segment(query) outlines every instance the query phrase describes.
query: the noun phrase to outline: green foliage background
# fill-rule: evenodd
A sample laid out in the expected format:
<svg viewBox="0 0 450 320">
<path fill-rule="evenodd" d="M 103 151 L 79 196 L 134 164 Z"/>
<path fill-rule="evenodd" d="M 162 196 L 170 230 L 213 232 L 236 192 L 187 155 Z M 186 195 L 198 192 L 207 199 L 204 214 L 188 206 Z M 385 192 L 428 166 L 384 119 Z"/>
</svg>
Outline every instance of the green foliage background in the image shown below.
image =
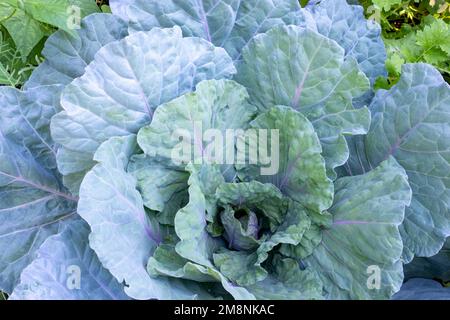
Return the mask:
<svg viewBox="0 0 450 320">
<path fill-rule="evenodd" d="M 363 0 L 359 3 L 365 8 L 366 16 L 379 22 L 381 25 L 388 55 L 386 66 L 389 73 L 389 79 L 379 79 L 378 85 L 382 87 L 388 87 L 397 82 L 400 75 L 401 67 L 404 63 L 424 62 L 434 65 L 442 74 L 448 83 L 450 79 L 450 1 L 442 0 Z"/>
<path fill-rule="evenodd" d="M 8 85 L 16 87 L 20 87 L 26 80 L 29 76 L 31 72 L 42 60 L 40 53 L 48 36 L 58 29 L 63 29 L 70 33 L 75 32 L 69 28 L 68 21 L 70 21 L 73 11 L 72 6 L 79 7 L 81 18 L 95 12 L 100 12 L 100 9 L 94 0 L 2 0 L 0 3 L 0 85 Z"/>
</svg>

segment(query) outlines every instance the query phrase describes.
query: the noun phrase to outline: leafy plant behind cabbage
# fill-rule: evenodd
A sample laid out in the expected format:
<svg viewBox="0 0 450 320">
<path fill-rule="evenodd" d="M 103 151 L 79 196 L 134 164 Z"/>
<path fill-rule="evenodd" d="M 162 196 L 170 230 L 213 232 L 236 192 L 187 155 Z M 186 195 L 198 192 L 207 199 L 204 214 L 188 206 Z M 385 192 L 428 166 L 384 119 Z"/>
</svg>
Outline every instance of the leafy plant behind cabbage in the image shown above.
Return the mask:
<svg viewBox="0 0 450 320">
<path fill-rule="evenodd" d="M 302 10 L 296 1 L 129 1 L 109 1 L 114 15 L 96 14 L 86 17 L 76 36 L 60 31 L 48 39 L 43 55 L 48 59 L 35 70 L 24 91 L 1 87 L 0 102 L 4 111 L 0 119 L 0 206 L 2 221 L 0 225 L 0 288 L 16 299 L 152 299 L 221 298 L 254 299 L 387 299 L 400 290 L 404 276 L 402 267 L 416 256 L 431 257 L 440 250 L 450 232 L 449 152 L 450 91 L 439 72 L 427 64 L 405 64 L 399 83 L 389 90 L 372 91 L 375 78 L 386 74 L 384 63 L 386 56 L 378 25 L 365 20 L 361 8 L 339 1 L 326 0 Z M 192 130 L 192 121 L 200 121 L 205 129 L 278 129 L 280 133 L 280 171 L 274 176 L 261 176 L 254 166 L 178 165 L 170 161 L 174 129 Z M 79 291 L 67 287 L 68 271 L 75 265 L 82 274 Z M 367 285 L 372 267 L 381 269 L 381 281 L 377 290 Z"/>
</svg>

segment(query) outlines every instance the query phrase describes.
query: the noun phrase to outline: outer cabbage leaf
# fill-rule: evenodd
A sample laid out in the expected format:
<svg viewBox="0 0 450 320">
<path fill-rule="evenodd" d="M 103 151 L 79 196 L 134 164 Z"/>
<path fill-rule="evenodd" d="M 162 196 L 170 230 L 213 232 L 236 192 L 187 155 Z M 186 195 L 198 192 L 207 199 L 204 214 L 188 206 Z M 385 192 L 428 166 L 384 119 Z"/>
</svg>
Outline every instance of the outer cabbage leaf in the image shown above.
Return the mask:
<svg viewBox="0 0 450 320">
<path fill-rule="evenodd" d="M 450 240 L 448 237 L 446 243 L 442 249 L 437 255 L 427 258 L 417 257 L 410 263 L 404 266 L 405 276 L 406 279 L 417 278 L 438 279 L 445 282 L 450 282 Z"/>
<path fill-rule="evenodd" d="M 0 247 L 1 251 L 0 260 L 0 289 L 5 292 L 10 293 L 19 280 L 20 272 L 33 260 L 35 252 L 47 237 L 59 232 L 61 225 L 76 215 L 75 207 L 76 199 L 63 191 L 60 186 L 57 178 L 52 172 L 47 170 L 35 160 L 25 147 L 9 141 L 2 135 L 0 135 Z"/>
<path fill-rule="evenodd" d="M 316 26 L 315 30 L 321 34 L 337 42 L 340 46 L 344 48 L 346 56 L 354 57 L 358 62 L 360 69 L 367 75 L 372 85 L 378 76 L 388 76 L 385 68 L 386 52 L 383 40 L 381 36 L 381 27 L 372 19 L 366 19 L 364 15 L 364 7 L 357 5 L 349 5 L 346 0 L 322 0 L 317 4 L 306 7 L 311 13 Z"/>
<path fill-rule="evenodd" d="M 171 0 L 167 1 L 149 0 L 135 0 L 128 3 L 125 10 L 123 4 L 116 11 L 130 23 L 130 31 L 149 30 L 154 27 L 172 27 L 177 25 L 182 28 L 184 36 L 192 36 L 204 38 L 215 45 L 226 49 L 235 62 L 240 60 L 242 50 L 254 36 L 267 31 L 277 25 L 299 24 L 304 19 L 297 0 L 217 0 Z M 112 1 L 113 9 L 118 6 L 118 1 Z"/>
<path fill-rule="evenodd" d="M 51 117 L 61 109 L 59 101 L 61 86 L 44 86 L 28 90 L 24 92 L 8 87 L 2 87 L 0 90 L 0 105 L 2 112 L 2 116 L 0 119 L 0 129 L 4 136 L 10 140 L 26 147 L 35 159 L 44 167 L 51 170 L 56 169 L 56 163 L 55 158 L 57 149 L 51 137 L 49 127 Z"/>
<path fill-rule="evenodd" d="M 136 0 L 109 0 L 109 5 L 113 14 L 116 16 L 120 17 L 125 20 L 128 21 L 129 17 L 127 12 L 129 6 Z"/>
<path fill-rule="evenodd" d="M 56 32 L 48 39 L 42 52 L 46 60 L 35 69 L 30 78 L 24 85 L 24 89 L 29 89 L 45 85 L 58 84 L 61 92 L 67 84 L 68 84 L 76 78 L 84 74 L 86 66 L 93 60 L 95 55 L 101 47 L 111 42 L 124 38 L 128 33 L 126 24 L 121 20 L 109 14 L 92 14 L 81 21 L 80 28 L 70 34 L 61 30 Z M 65 152 L 61 157 L 65 157 L 59 162 L 68 162 L 67 166 L 80 171 L 70 175 L 67 175 L 63 178 L 65 186 L 70 190 L 76 193 L 78 192 L 79 185 L 85 173 L 85 168 L 93 165 L 92 156 L 85 154 Z M 55 92 L 55 96 L 59 99 L 59 95 Z"/>
<path fill-rule="evenodd" d="M 89 247 L 88 242 L 89 229 L 85 222 L 79 220 L 65 226 L 64 231 L 47 239 L 37 252 L 34 260 L 22 273 L 20 282 L 8 299 L 13 300 L 106 300 L 123 300 L 128 299 L 123 290 L 123 285 L 119 284 L 100 263 L 93 250 Z M 81 278 L 76 279 L 77 275 Z"/>
<path fill-rule="evenodd" d="M 350 58 L 346 60 L 344 51 L 336 42 L 307 29 L 293 26 L 280 26 L 272 29 L 266 33 L 255 37 L 243 51 L 243 62 L 239 67 L 236 79 L 248 89 L 252 102 L 262 111 L 277 105 L 286 105 L 304 114 L 313 124 L 322 144 L 323 151 L 330 177 L 334 177 L 333 169 L 345 163 L 348 157 L 348 149 L 344 135 L 366 134 L 370 123 L 370 116 L 367 108 L 353 109 L 352 100 L 362 95 L 369 87 L 369 81 L 359 69 L 355 60 Z"/>
<path fill-rule="evenodd" d="M 109 14 L 92 14 L 82 20 L 80 27 L 76 32 L 70 33 L 60 30 L 51 35 L 46 42 L 42 54 L 47 59 L 39 67 L 34 70 L 30 78 L 24 85 L 25 89 L 32 88 L 37 86 L 57 84 L 62 85 L 67 85 L 76 78 L 83 75 L 86 67 L 94 58 L 99 49 L 109 43 L 124 38 L 128 33 L 126 24 L 118 18 Z"/>
<path fill-rule="evenodd" d="M 401 289 L 393 298 L 395 300 L 450 300 L 450 288 L 443 287 L 439 282 L 433 280 L 416 278 L 408 281 L 403 285 Z"/>
<path fill-rule="evenodd" d="M 378 76 L 386 74 L 384 63 L 386 56 L 384 45 L 380 35 L 380 28 L 378 24 L 364 18 L 363 9 L 359 6 L 350 6 L 343 0 L 337 1 L 333 0 L 323 1 L 316 5 L 307 6 L 307 10 L 301 8 L 298 1 L 292 0 L 281 0 L 277 1 L 269 0 L 191 0 L 187 1 L 179 0 L 164 1 L 150 0 L 130 0 L 126 2 L 111 0 L 112 11 L 130 23 L 130 32 L 150 30 L 154 27 L 171 27 L 178 25 L 182 28 L 184 36 L 194 36 L 203 38 L 218 46 L 225 48 L 234 61 L 240 61 L 242 54 L 242 50 L 250 41 L 255 36 L 266 32 L 275 26 L 282 25 L 298 25 L 306 27 L 318 32 L 337 42 L 346 50 L 346 54 L 356 58 L 362 69 L 373 82 Z"/>
<path fill-rule="evenodd" d="M 405 171 L 391 158 L 369 173 L 359 176 L 339 178 L 335 183 L 335 201 L 330 211 L 333 216 L 333 223 L 331 227 L 323 231 L 322 241 L 309 257 L 302 261 L 313 270 L 320 270 L 319 275 L 323 282 L 327 298 L 332 299 L 374 299 L 389 298 L 400 289 L 403 279 L 403 271 L 401 257 L 403 246 L 399 228 L 403 220 L 405 208 L 411 201 L 411 192 Z M 372 283 L 370 276 L 378 267 L 380 279 Z M 375 285 L 370 288 L 368 284 Z"/>
<path fill-rule="evenodd" d="M 92 155 L 102 142 L 111 137 L 135 133 L 143 126 L 149 123 L 157 106 L 193 89 L 198 82 L 206 79 L 231 77 L 235 70 L 230 58 L 223 49 L 215 47 L 200 38 L 182 38 L 180 29 L 176 27 L 172 29 L 153 28 L 150 32 L 139 32 L 105 46 L 97 53 L 94 60 L 86 69 L 85 74 L 68 85 L 64 91 L 62 98 L 63 111 L 52 119 L 51 129 L 54 140 L 63 146 L 58 153 L 57 161 L 60 172 L 71 181 L 71 189 L 74 193 L 85 172 L 93 166 Z"/>
<path fill-rule="evenodd" d="M 102 144 L 94 159 L 100 162 L 86 176 L 80 188 L 80 200 L 78 206 L 78 212 L 88 223 L 92 231 L 89 238 L 91 248 L 96 252 L 103 266 L 120 282 L 126 284 L 125 293 L 129 296 L 136 299 L 178 299 L 207 298 L 211 297 L 205 290 L 201 290 L 195 283 L 183 283 L 176 279 L 156 278 L 150 277 L 146 269 L 147 262 L 158 244 L 162 242 L 163 232 L 152 216 L 147 214 L 144 208 L 142 199 L 136 188 L 136 180 L 125 171 L 128 161 L 118 161 L 114 159 L 128 159 L 134 151 L 136 143 L 134 134 L 128 136 L 111 138 Z"/>
<path fill-rule="evenodd" d="M 62 187 L 58 176 L 53 170 L 55 166 L 55 147 L 50 138 L 48 126 L 51 117 L 56 111 L 58 104 L 53 104 L 52 91 L 58 89 L 53 87 L 44 87 L 23 93 L 11 88 L 4 87 L 0 89 L 0 104 L 3 114 L 0 118 L 0 271 L 0 290 L 10 293 L 18 282 L 21 272 L 33 259 L 36 251 L 48 237 L 60 231 L 62 225 L 71 220 L 76 215 L 75 208 L 77 199 L 65 191 Z"/>
<path fill-rule="evenodd" d="M 382 90 L 378 91 L 370 107 L 373 120 L 368 135 L 357 143 L 355 151 L 346 167 L 349 173 L 358 174 L 375 166 L 392 155 L 406 169 L 413 192 L 413 199 L 411 205 L 406 211 L 405 219 L 401 231 L 405 246 L 404 257 L 405 262 L 410 262 L 414 255 L 423 256 L 431 256 L 437 253 L 443 245 L 446 237 L 450 235 L 450 93 L 450 87 L 444 80 L 438 71 L 428 64 L 405 64 L 402 69 L 402 75 L 398 83 L 388 91 Z"/>
</svg>

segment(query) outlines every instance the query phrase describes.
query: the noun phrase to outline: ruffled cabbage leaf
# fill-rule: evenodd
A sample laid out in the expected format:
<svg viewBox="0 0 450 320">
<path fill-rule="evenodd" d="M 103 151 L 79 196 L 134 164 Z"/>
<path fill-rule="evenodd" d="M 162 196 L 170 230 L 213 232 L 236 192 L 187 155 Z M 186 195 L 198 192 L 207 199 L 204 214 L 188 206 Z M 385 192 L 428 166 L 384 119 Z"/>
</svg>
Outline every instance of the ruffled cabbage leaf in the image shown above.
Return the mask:
<svg viewBox="0 0 450 320">
<path fill-rule="evenodd" d="M 295 0 L 283 0 L 279 1 L 267 0 L 221 0 L 217 1 L 209 0 L 172 0 L 168 1 L 146 0 L 138 0 L 130 1 L 128 5 L 123 4 L 119 7 L 120 0 L 112 0 L 112 12 L 116 13 L 129 23 L 130 32 L 150 30 L 155 27 L 169 28 L 177 25 L 181 27 L 184 36 L 191 37 L 199 37 L 207 40 L 217 46 L 222 47 L 228 52 L 234 61 L 239 61 L 242 49 L 257 34 L 263 33 L 277 25 L 282 25 L 298 24 L 302 21 L 299 2 Z"/>
<path fill-rule="evenodd" d="M 405 220 L 401 227 L 404 249 L 403 259 L 407 263 L 415 256 L 429 257 L 435 255 L 442 247 L 446 239 L 450 234 L 450 130 L 450 87 L 444 80 L 438 71 L 428 64 L 404 64 L 402 71 L 402 75 L 398 83 L 388 91 L 382 90 L 378 91 L 370 106 L 372 117 L 371 127 L 368 134 L 362 138 L 354 140 L 350 159 L 346 166 L 346 174 L 356 174 L 370 170 L 389 157 L 393 156 L 406 171 L 413 191 L 412 204 L 406 209 Z"/>
<path fill-rule="evenodd" d="M 426 258 L 424 257 L 417 257 L 409 264 L 405 265 L 404 269 L 405 273 L 405 279 L 418 278 L 434 279 L 438 279 L 444 282 L 450 282 L 450 240 L 448 237 L 445 244 L 439 253 L 431 257 Z"/>
<path fill-rule="evenodd" d="M 86 67 L 94 60 L 94 56 L 100 48 L 111 42 L 122 39 L 128 35 L 127 24 L 117 17 L 112 15 L 98 13 L 90 15 L 81 20 L 80 28 L 71 33 L 60 30 L 51 35 L 45 44 L 42 54 L 45 60 L 32 74 L 29 80 L 25 83 L 24 88 L 26 89 L 38 86 L 57 84 L 63 86 L 67 85 L 75 79 L 83 75 Z"/>
<path fill-rule="evenodd" d="M 41 244 L 50 236 L 60 231 L 63 224 L 73 219 L 76 214 L 76 205 L 77 199 L 64 189 L 61 183 L 59 175 L 56 170 L 56 147 L 50 136 L 49 125 L 51 117 L 58 111 L 59 105 L 58 100 L 54 99 L 53 91 L 59 88 L 52 86 L 47 86 L 24 92 L 19 91 L 13 88 L 0 87 L 0 105 L 3 113 L 0 119 L 0 246 L 1 250 L 0 269 L 0 290 L 10 294 L 19 281 L 20 275 L 24 268 L 30 264 Z"/>
<path fill-rule="evenodd" d="M 94 252 L 89 246 L 88 241 L 89 229 L 86 223 L 80 219 L 75 222 L 64 226 L 64 230 L 60 233 L 49 237 L 39 249 L 34 260 L 21 274 L 20 282 L 15 288 L 9 299 L 14 300 L 124 300 L 129 299 L 123 290 L 123 285 L 119 284 L 101 264 Z"/>
<path fill-rule="evenodd" d="M 6 87 L 0 88 L 0 104 L 3 112 L 0 121 L 0 243 L 1 250 L 0 269 L 0 289 L 9 294 L 11 299 L 69 299 L 108 298 L 126 299 L 120 284 L 103 268 L 93 252 L 87 245 L 88 228 L 85 223 L 81 222 L 76 210 L 78 198 L 70 193 L 63 185 L 56 167 L 57 144 L 52 140 L 49 127 L 52 116 L 61 110 L 59 99 L 62 86 L 56 85 L 37 87 L 23 91 Z M 82 280 L 82 291 L 70 290 L 68 267 L 80 268 Z M 79 256 L 81 252 L 86 254 Z"/>
<path fill-rule="evenodd" d="M 365 20 L 362 6 L 350 5 L 344 0 L 325 0 L 315 5 L 311 5 L 302 10 L 297 0 L 221 0 L 217 1 L 207 0 L 172 0 L 168 1 L 148 0 L 131 0 L 127 1 L 111 0 L 112 12 L 130 24 L 130 32 L 151 30 L 154 26 L 168 28 L 178 25 L 182 28 L 184 36 L 190 36 L 201 37 L 226 50 L 234 61 L 240 61 L 242 57 L 242 51 L 255 36 L 265 33 L 273 27 L 281 25 L 296 25 L 309 28 L 337 42 L 344 48 L 347 55 L 355 58 L 372 83 L 377 77 L 386 75 L 384 63 L 386 59 L 386 53 L 382 39 L 380 26 L 372 20 Z"/>
<path fill-rule="evenodd" d="M 415 278 L 408 281 L 403 285 L 401 290 L 392 298 L 395 300 L 450 300 L 450 288 L 443 287 L 442 284 L 434 280 L 426 279 Z"/>
<path fill-rule="evenodd" d="M 357 62 L 351 58 L 346 59 L 344 50 L 335 42 L 308 29 L 292 26 L 280 26 L 272 29 L 266 33 L 255 37 L 243 52 L 243 62 L 239 66 L 236 80 L 247 88 L 253 103 L 262 111 L 277 105 L 289 106 L 305 115 L 312 123 L 321 141 L 324 155 L 330 177 L 335 178 L 334 169 L 345 163 L 349 155 L 348 149 L 344 135 L 366 134 L 370 124 L 370 115 L 367 108 L 355 109 L 352 104 L 352 100 L 364 94 L 369 88 L 369 82 L 366 76 L 359 70 Z"/>
<path fill-rule="evenodd" d="M 361 69 L 370 80 L 372 85 L 377 78 L 381 76 L 386 78 L 387 74 L 385 63 L 387 56 L 383 40 L 381 36 L 381 27 L 372 19 L 366 19 L 364 15 L 364 10 L 362 6 L 349 4 L 344 0 L 321 0 L 318 4 L 310 5 L 305 9 L 311 13 L 312 17 L 309 21 L 313 21 L 316 28 L 317 32 L 337 42 L 345 51 L 346 56 L 354 57 L 357 61 Z"/>
<path fill-rule="evenodd" d="M 305 264 L 320 272 L 327 296 L 332 299 L 380 299 L 391 296 L 400 289 L 403 279 L 403 268 L 401 258 L 403 245 L 399 227 L 403 221 L 405 209 L 411 202 L 411 191 L 405 171 L 394 159 L 390 158 L 375 169 L 363 175 L 358 176 L 339 178 L 335 183 L 335 193 L 334 204 L 329 210 L 333 217 L 332 225 L 324 231 L 322 241 L 309 257 L 305 258 Z M 372 286 L 370 274 L 380 271 L 378 281 L 374 278 Z"/>
<path fill-rule="evenodd" d="M 123 136 L 136 133 L 138 129 L 151 121 L 154 111 L 157 106 L 193 89 L 198 82 L 207 79 L 229 77 L 236 71 L 230 58 L 222 48 L 217 48 L 204 40 L 197 38 L 182 38 L 180 27 L 169 29 L 155 28 L 149 32 L 138 32 L 118 41 L 110 43 L 100 49 L 84 74 L 65 88 L 62 95 L 61 103 L 64 110 L 52 118 L 51 129 L 53 139 L 62 146 L 57 155 L 58 169 L 64 176 L 65 185 L 75 194 L 85 174 L 94 164 L 92 157 L 99 145 L 110 137 Z"/>
</svg>

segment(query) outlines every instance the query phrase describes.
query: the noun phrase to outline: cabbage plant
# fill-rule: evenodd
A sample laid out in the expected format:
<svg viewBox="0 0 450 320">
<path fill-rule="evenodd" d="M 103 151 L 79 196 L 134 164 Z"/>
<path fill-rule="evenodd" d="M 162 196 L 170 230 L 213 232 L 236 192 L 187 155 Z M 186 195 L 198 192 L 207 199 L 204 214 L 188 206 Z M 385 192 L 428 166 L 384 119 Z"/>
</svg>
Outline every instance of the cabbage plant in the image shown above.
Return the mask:
<svg viewBox="0 0 450 320">
<path fill-rule="evenodd" d="M 377 23 L 365 20 L 361 6 L 347 4 L 344 0 L 325 0 L 302 9 L 296 0 L 149 1 L 140 0 L 110 1 L 113 14 L 94 14 L 85 18 L 75 36 L 59 31 L 48 39 L 43 53 L 47 60 L 34 71 L 24 90 L 0 87 L 0 143 L 0 249 L 0 289 L 18 299 L 390 299 L 403 286 L 404 270 L 415 257 L 431 257 L 439 252 L 450 234 L 450 88 L 436 69 L 426 64 L 405 64 L 400 80 L 392 89 L 373 91 L 374 80 L 385 75 L 386 54 Z M 446 289 L 424 282 L 410 280 L 396 298 L 408 297 L 408 290 L 434 290 L 438 296 L 447 294 Z M 199 127 L 220 137 L 235 132 L 221 143 L 199 133 Z M 218 161 L 220 155 L 243 154 L 241 161 Z M 179 161 L 173 152 L 188 147 L 190 157 Z M 262 155 L 272 156 L 278 154 L 274 173 Z M 261 132 L 271 142 L 261 143 Z"/>
</svg>

